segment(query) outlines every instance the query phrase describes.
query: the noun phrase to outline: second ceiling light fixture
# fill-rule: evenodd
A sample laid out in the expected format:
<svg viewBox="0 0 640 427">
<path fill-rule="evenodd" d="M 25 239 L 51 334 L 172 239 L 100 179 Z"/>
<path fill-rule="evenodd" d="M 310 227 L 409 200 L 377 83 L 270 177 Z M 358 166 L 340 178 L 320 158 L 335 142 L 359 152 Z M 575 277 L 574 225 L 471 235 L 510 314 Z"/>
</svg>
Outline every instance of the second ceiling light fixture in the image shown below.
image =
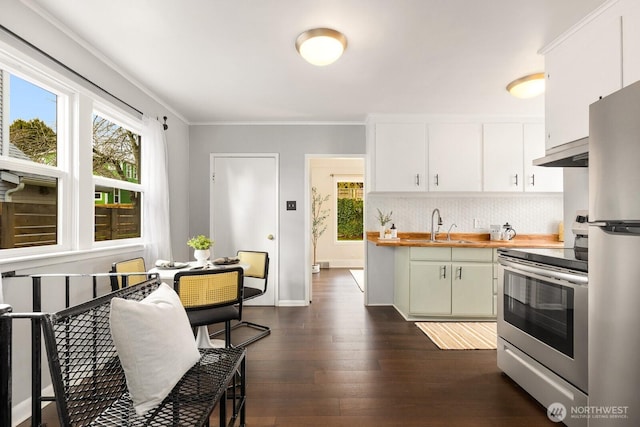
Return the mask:
<svg viewBox="0 0 640 427">
<path fill-rule="evenodd" d="M 544 73 L 535 73 L 515 80 L 508 84 L 506 88 L 510 94 L 518 98 L 531 98 L 541 94 L 545 91 L 545 77 Z"/>
</svg>

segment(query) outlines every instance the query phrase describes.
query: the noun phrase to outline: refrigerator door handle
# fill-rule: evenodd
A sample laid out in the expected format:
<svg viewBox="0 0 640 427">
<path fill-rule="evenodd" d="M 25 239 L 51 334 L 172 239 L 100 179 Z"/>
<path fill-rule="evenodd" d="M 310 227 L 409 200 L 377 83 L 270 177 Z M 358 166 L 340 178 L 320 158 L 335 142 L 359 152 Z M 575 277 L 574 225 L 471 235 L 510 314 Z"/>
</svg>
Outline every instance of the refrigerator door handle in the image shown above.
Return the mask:
<svg viewBox="0 0 640 427">
<path fill-rule="evenodd" d="M 606 222 L 605 222 L 590 222 L 589 225 L 591 226 L 600 227 L 604 231 L 610 233 L 620 234 L 635 235 L 640 235 L 640 223 L 635 222 L 633 223 Z"/>
<path fill-rule="evenodd" d="M 601 227 L 605 227 L 609 224 L 606 222 L 601 221 L 597 221 L 595 222 L 588 222 L 588 225 L 591 226 Z"/>
</svg>

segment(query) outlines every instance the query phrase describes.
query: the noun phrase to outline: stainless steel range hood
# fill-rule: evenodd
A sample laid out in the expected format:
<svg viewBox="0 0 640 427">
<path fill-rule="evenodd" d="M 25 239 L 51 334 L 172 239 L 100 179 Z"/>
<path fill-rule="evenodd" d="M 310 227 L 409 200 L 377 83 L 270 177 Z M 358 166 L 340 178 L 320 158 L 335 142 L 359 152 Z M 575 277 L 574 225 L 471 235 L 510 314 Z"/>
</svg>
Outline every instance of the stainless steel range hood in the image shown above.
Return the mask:
<svg viewBox="0 0 640 427">
<path fill-rule="evenodd" d="M 545 157 L 539 158 L 533 160 L 533 165 L 537 166 L 556 167 L 588 167 L 588 136 L 553 148 L 547 151 Z"/>
</svg>

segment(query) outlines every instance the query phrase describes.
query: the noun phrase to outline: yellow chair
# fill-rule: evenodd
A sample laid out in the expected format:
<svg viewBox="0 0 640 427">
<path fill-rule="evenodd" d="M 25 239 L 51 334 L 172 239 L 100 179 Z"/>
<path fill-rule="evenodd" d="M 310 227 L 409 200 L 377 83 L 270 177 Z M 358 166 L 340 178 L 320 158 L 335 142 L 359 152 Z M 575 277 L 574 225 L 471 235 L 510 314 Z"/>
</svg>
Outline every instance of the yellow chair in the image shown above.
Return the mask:
<svg viewBox="0 0 640 427">
<path fill-rule="evenodd" d="M 269 263 L 269 256 L 267 252 L 255 251 L 247 251 L 241 250 L 237 252 L 237 256 L 240 260 L 240 264 L 250 266 L 244 272 L 244 277 L 252 279 L 249 281 L 245 281 L 245 285 L 243 289 L 243 300 L 246 301 L 260 296 L 265 294 L 267 290 Z M 233 325 L 232 329 L 244 326 L 259 330 L 261 332 L 242 342 L 240 345 L 245 346 L 250 344 L 269 335 L 271 331 L 268 326 L 246 321 L 242 321 Z M 260 286 L 250 286 L 255 283 Z"/>
<path fill-rule="evenodd" d="M 216 347 L 209 340 L 209 335 L 206 325 L 224 322 L 225 326 L 225 347 L 231 347 L 231 320 L 241 320 L 242 308 L 243 268 L 237 267 L 224 269 L 187 271 L 177 273 L 174 278 L 174 289 L 178 294 L 187 314 L 192 327 L 198 328 L 198 339 L 199 347 Z"/>
<path fill-rule="evenodd" d="M 111 272 L 123 274 L 122 276 L 111 276 L 111 282 L 112 292 L 123 287 L 130 286 L 140 283 L 147 280 L 147 275 L 132 275 L 127 273 L 137 273 L 146 272 L 146 270 L 144 258 L 140 257 L 123 261 L 113 262 Z"/>
</svg>

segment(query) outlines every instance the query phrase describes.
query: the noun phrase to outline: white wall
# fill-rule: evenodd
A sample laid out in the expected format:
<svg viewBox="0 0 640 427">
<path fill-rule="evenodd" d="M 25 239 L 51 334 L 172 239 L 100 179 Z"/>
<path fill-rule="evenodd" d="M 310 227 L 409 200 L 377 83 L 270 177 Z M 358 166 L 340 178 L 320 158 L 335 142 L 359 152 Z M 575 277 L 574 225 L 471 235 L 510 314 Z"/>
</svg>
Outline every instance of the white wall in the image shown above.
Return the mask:
<svg viewBox="0 0 640 427">
<path fill-rule="evenodd" d="M 310 166 L 311 186 L 317 188 L 320 194 L 330 196 L 329 200 L 323 205 L 323 209 L 329 209 L 329 216 L 326 223 L 327 227 L 325 232 L 318 240 L 317 254 L 318 262 L 328 262 L 331 268 L 345 267 L 352 268 L 362 268 L 364 264 L 364 242 L 337 242 L 336 237 L 336 182 L 334 178 L 341 177 L 347 179 L 360 177 L 364 179 L 364 158 L 314 158 L 309 161 Z"/>
<path fill-rule="evenodd" d="M 306 259 L 305 234 L 305 191 L 306 155 L 365 155 L 365 125 L 195 125 L 190 127 L 189 144 L 190 165 L 187 172 L 189 179 L 189 234 L 209 233 L 209 153 L 279 153 L 280 180 L 279 197 L 279 248 L 279 301 L 297 301 L 304 303 L 308 297 L 305 293 L 305 272 L 308 263 Z M 297 211 L 287 211 L 285 203 L 289 199 L 297 202 Z"/>
</svg>

